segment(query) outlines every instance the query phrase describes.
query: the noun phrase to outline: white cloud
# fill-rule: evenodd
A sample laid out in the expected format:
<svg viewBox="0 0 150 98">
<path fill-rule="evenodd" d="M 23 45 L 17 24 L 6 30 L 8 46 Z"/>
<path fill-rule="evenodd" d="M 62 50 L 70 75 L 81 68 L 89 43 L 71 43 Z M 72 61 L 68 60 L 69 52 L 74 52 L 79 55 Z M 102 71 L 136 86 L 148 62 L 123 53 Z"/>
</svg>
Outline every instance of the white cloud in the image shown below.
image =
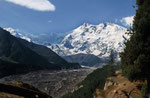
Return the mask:
<svg viewBox="0 0 150 98">
<path fill-rule="evenodd" d="M 55 11 L 55 6 L 48 0 L 5 0 L 5 1 L 13 3 L 18 5 L 23 6 L 27 8 L 39 11 Z"/>
<path fill-rule="evenodd" d="M 132 26 L 133 24 L 134 16 L 127 16 L 129 17 L 125 17 L 120 20 L 121 23 L 126 26 Z"/>
</svg>

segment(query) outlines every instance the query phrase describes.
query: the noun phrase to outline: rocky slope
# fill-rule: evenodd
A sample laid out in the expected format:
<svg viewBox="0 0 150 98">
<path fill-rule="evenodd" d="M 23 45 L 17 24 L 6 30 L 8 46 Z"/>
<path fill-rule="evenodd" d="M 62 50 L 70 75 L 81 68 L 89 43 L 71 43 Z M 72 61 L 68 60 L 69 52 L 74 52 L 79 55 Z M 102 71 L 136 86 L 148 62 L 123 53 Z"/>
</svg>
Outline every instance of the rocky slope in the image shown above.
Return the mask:
<svg viewBox="0 0 150 98">
<path fill-rule="evenodd" d="M 71 32 L 66 36 L 60 44 L 56 44 L 49 47 L 61 56 L 72 55 L 81 53 L 88 54 L 92 54 L 97 56 L 101 58 L 108 57 L 110 53 L 111 50 L 114 50 L 115 54 L 115 55 L 118 59 L 118 53 L 122 51 L 123 51 L 124 45 L 124 40 L 123 36 L 125 36 L 128 38 L 125 34 L 125 33 L 127 30 L 127 29 L 116 24 L 110 23 L 102 23 L 98 25 L 86 24 L 88 23 L 86 23 Z"/>
<path fill-rule="evenodd" d="M 123 76 L 122 75 L 121 71 L 117 71 L 116 74 L 116 76 L 111 77 L 107 78 L 107 80 L 104 87 L 104 90 L 102 90 L 96 89 L 95 95 L 94 98 L 141 98 L 141 93 L 140 89 L 135 85 L 139 85 L 141 83 L 135 82 L 131 82 Z"/>
</svg>

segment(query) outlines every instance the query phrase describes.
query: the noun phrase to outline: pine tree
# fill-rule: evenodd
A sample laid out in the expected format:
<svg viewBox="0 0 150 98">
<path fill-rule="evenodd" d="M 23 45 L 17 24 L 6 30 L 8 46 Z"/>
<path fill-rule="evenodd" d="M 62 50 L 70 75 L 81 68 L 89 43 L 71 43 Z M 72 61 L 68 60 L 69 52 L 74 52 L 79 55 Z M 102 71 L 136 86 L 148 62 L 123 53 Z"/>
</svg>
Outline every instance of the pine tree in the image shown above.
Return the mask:
<svg viewBox="0 0 150 98">
<path fill-rule="evenodd" d="M 108 71 L 111 77 L 112 76 L 115 74 L 115 70 L 114 66 L 115 68 L 115 64 L 114 51 L 112 49 L 109 57 L 109 59 L 110 59 L 108 64 L 109 66 Z"/>
<path fill-rule="evenodd" d="M 124 52 L 121 53 L 121 65 L 123 72 L 124 75 L 128 77 L 129 80 L 147 80 L 147 84 L 149 89 L 150 87 L 150 0 L 137 0 L 137 9 L 136 14 L 134 18 L 133 29 L 130 30 L 131 37 L 130 38 L 125 44 L 126 48 L 125 46 Z"/>
<path fill-rule="evenodd" d="M 110 57 L 109 65 L 114 65 L 115 61 L 114 55 L 114 51 L 112 50 L 111 50 L 110 56 L 109 59 Z"/>
</svg>

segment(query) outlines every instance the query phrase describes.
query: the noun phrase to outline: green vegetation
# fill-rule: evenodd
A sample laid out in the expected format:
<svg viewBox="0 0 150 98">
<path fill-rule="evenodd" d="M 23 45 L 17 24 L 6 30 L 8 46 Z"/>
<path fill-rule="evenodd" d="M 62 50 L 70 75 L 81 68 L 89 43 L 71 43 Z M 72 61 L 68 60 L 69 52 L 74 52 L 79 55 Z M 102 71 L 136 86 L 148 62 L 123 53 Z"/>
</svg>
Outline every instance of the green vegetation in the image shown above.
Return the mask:
<svg viewBox="0 0 150 98">
<path fill-rule="evenodd" d="M 144 84 L 142 87 L 141 91 L 142 95 L 143 98 L 149 98 L 145 95 L 147 95 L 147 90 L 148 92 L 147 88 L 147 84 Z"/>
<path fill-rule="evenodd" d="M 115 63 L 114 52 L 115 51 L 111 50 L 110 56 L 109 59 L 110 57 L 109 65 L 114 65 Z"/>
<path fill-rule="evenodd" d="M 115 66 L 114 68 L 115 64 L 114 52 L 115 51 L 111 50 L 110 57 L 109 56 L 110 59 L 108 63 L 109 66 L 108 71 L 110 74 L 110 76 L 113 76 L 115 73 Z"/>
<path fill-rule="evenodd" d="M 107 65 L 102 68 L 100 68 L 96 70 L 87 76 L 79 85 L 80 88 L 76 91 L 72 93 L 70 92 L 62 97 L 63 98 L 93 98 L 93 95 L 96 89 L 97 88 L 102 90 L 104 87 L 106 80 L 107 77 L 111 76 L 111 72 L 109 71 L 111 66 L 109 65 Z"/>
<path fill-rule="evenodd" d="M 107 65 L 102 68 L 97 69 L 90 74 L 78 85 L 79 89 L 78 90 L 73 92 L 73 93 L 70 92 L 62 97 L 63 98 L 93 98 L 93 94 L 95 93 L 96 88 L 101 89 L 99 90 L 103 90 L 105 83 L 107 78 L 113 75 L 114 75 L 115 72 L 119 67 L 115 65 L 114 54 L 114 53 L 115 52 L 111 51 L 109 59 L 111 60 L 107 63 L 109 64 Z"/>
<path fill-rule="evenodd" d="M 129 32 L 130 37 L 131 36 L 129 40 L 125 43 L 126 49 L 125 47 L 124 52 L 121 53 L 121 65 L 123 72 L 123 73 L 128 79 L 132 81 L 133 80 L 147 80 L 147 86 L 149 90 L 150 88 L 150 73 L 149 69 L 150 59 L 150 0 L 137 0 L 137 8 L 136 15 L 134 18 L 133 30 L 132 28 Z"/>
</svg>

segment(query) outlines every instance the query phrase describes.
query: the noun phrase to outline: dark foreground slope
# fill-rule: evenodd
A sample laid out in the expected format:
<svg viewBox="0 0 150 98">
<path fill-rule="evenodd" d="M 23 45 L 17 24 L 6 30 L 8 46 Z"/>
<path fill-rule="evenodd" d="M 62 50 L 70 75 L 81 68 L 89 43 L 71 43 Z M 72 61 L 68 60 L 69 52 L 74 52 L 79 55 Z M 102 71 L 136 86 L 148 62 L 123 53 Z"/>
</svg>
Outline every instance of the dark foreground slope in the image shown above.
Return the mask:
<svg viewBox="0 0 150 98">
<path fill-rule="evenodd" d="M 42 66 L 36 66 L 27 64 L 17 63 L 11 62 L 7 60 L 4 60 L 0 59 L 0 78 L 11 75 L 22 74 L 27 73 L 31 71 L 43 70 L 47 68 L 48 69 L 50 69 L 46 67 L 46 68 Z"/>
<path fill-rule="evenodd" d="M 40 91 L 34 87 L 30 85 L 20 82 L 15 82 L 17 83 L 2 84 L 0 84 L 0 98 L 52 98 L 52 97 L 47 95 L 47 94 Z"/>
</svg>

